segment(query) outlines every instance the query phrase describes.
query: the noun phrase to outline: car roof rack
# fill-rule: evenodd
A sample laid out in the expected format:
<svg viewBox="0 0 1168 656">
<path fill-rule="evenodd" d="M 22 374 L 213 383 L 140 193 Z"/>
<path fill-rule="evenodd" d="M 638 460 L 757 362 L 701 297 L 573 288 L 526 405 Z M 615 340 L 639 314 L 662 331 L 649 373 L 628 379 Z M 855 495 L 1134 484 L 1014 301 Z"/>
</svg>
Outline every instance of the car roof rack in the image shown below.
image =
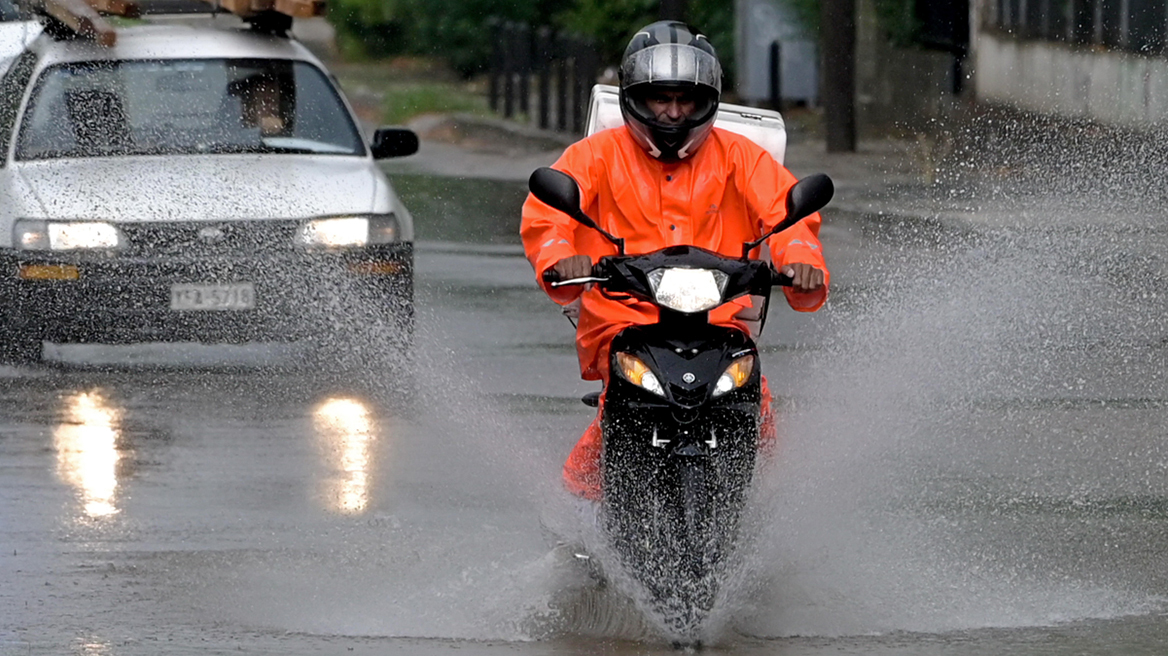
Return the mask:
<svg viewBox="0 0 1168 656">
<path fill-rule="evenodd" d="M 128 18 L 138 18 L 145 15 L 211 13 L 227 12 L 236 15 L 258 31 L 284 36 L 291 27 L 293 19 L 323 16 L 326 9 L 326 0 L 31 0 L 29 8 L 36 14 L 46 18 L 46 31 L 56 38 L 80 38 L 91 39 L 102 46 L 113 47 L 117 40 L 117 30 L 104 16 L 118 16 Z"/>
</svg>

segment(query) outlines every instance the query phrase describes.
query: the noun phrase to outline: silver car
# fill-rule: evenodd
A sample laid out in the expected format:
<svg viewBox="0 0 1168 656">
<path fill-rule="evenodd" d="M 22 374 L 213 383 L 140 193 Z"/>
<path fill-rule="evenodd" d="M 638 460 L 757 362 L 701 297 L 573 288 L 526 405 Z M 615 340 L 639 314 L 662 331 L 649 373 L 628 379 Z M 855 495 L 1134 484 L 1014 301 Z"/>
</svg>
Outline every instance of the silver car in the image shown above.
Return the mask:
<svg viewBox="0 0 1168 656">
<path fill-rule="evenodd" d="M 296 40 L 250 30 L 147 23 L 119 29 L 115 46 L 42 34 L 7 66 L 0 83 L 0 353 L 11 361 L 39 358 L 43 341 L 120 343 L 146 341 L 266 341 L 343 335 L 354 329 L 370 329 L 392 348 L 408 349 L 413 323 L 413 224 L 376 160 L 415 153 L 418 138 L 408 130 L 382 127 L 367 144 L 345 99 L 319 61 Z"/>
</svg>

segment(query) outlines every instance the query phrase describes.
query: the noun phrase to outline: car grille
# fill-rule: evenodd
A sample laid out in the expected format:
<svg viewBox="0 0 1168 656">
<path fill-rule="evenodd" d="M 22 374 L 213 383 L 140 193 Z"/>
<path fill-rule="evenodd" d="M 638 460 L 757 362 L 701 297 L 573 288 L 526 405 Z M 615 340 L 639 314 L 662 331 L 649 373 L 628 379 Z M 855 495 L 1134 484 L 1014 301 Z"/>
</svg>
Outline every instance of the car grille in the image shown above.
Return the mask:
<svg viewBox="0 0 1168 656">
<path fill-rule="evenodd" d="M 189 256 L 286 252 L 294 250 L 294 237 L 300 224 L 296 221 L 268 220 L 264 221 L 236 221 L 123 223 L 118 225 L 128 242 L 124 254 L 136 256 Z"/>
</svg>

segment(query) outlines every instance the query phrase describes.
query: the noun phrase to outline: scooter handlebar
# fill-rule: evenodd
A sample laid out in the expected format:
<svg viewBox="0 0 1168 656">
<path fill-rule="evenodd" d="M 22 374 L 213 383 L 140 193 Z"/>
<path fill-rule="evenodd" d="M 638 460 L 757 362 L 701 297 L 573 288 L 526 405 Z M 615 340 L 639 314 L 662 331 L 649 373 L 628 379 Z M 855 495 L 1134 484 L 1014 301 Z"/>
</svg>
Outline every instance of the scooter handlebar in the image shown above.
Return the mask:
<svg viewBox="0 0 1168 656">
<path fill-rule="evenodd" d="M 590 272 L 589 276 L 571 280 L 564 280 L 560 274 L 553 268 L 546 269 L 542 274 L 542 281 L 553 286 L 558 286 L 566 284 L 584 284 L 588 282 L 594 282 L 603 279 L 601 275 L 602 272 L 600 264 L 594 264 Z"/>
<path fill-rule="evenodd" d="M 790 287 L 793 283 L 793 278 L 782 273 L 772 265 L 771 268 L 771 274 L 772 286 Z"/>
<path fill-rule="evenodd" d="M 542 274 L 542 281 L 553 286 L 560 286 L 566 284 L 584 284 L 588 282 L 594 282 L 598 279 L 602 279 L 603 270 L 600 264 L 594 264 L 589 277 L 576 279 L 580 282 L 565 281 L 559 273 L 553 268 L 546 269 Z M 793 278 L 782 273 L 772 265 L 771 268 L 771 278 L 772 286 L 790 287 L 793 284 Z"/>
</svg>

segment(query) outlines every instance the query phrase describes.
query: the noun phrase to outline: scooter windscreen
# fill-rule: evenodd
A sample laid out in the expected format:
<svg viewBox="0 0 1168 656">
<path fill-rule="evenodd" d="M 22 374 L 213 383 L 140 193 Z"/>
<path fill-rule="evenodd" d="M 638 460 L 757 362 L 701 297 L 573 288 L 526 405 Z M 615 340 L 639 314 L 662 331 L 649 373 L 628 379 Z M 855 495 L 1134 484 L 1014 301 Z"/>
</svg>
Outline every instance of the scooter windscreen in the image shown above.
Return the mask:
<svg viewBox="0 0 1168 656">
<path fill-rule="evenodd" d="M 662 267 L 649 272 L 647 278 L 656 303 L 660 306 L 684 313 L 695 313 L 710 310 L 722 304 L 725 290 L 730 277 L 720 270 L 672 267 Z"/>
</svg>

